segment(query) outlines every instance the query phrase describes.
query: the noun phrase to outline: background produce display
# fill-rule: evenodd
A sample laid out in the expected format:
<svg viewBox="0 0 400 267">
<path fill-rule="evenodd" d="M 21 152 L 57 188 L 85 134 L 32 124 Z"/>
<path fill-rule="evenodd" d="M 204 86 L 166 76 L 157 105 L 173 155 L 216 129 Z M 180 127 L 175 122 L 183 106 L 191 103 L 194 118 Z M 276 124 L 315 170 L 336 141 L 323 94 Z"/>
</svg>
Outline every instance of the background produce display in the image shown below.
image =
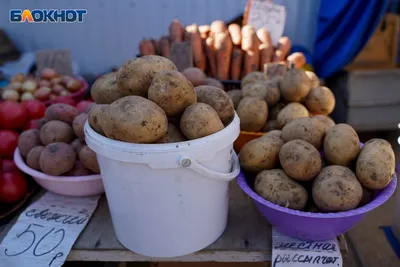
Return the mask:
<svg viewBox="0 0 400 267">
<path fill-rule="evenodd" d="M 120 67 L 118 71 L 107 74 L 97 79 L 92 88 L 91 93 L 93 100 L 98 104 L 90 111 L 88 120 L 91 127 L 98 133 L 115 140 L 134 143 L 166 143 L 179 142 L 204 137 L 220 131 L 231 122 L 235 114 L 233 102 L 225 91 L 213 85 L 201 85 L 194 87 L 194 84 L 204 84 L 206 77 L 202 71 L 196 68 L 180 73 L 172 61 L 164 57 L 150 55 L 128 60 Z M 200 76 L 195 72 L 200 72 Z"/>
<path fill-rule="evenodd" d="M 220 80 L 239 80 L 247 74 L 256 71 L 265 71 L 265 64 L 272 62 L 280 62 L 284 64 L 288 62 L 294 62 L 296 68 L 300 68 L 306 64 L 306 59 L 304 54 L 297 52 L 289 55 L 291 48 L 291 42 L 289 38 L 285 36 L 280 39 L 277 45 L 272 44 L 270 33 L 264 29 L 255 30 L 253 26 L 249 25 L 242 26 L 237 24 L 226 25 L 223 21 L 218 20 L 213 22 L 209 25 L 199 25 L 193 24 L 185 27 L 177 20 L 173 20 L 169 27 L 169 34 L 160 38 L 159 40 L 150 39 L 143 39 L 139 45 L 139 50 L 141 55 L 159 55 L 165 57 L 170 57 L 172 44 L 187 41 L 191 42 L 193 57 L 193 62 L 194 66 L 202 70 L 210 77 L 216 78 Z"/>
</svg>

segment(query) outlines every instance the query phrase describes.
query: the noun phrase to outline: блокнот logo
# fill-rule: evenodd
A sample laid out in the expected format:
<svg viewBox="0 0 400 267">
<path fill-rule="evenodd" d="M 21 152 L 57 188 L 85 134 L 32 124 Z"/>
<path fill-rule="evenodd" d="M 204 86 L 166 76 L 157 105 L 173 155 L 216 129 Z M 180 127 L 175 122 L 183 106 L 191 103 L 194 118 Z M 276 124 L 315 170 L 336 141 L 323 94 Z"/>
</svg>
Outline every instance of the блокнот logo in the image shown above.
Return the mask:
<svg viewBox="0 0 400 267">
<path fill-rule="evenodd" d="M 31 10 L 25 9 L 26 10 L 18 9 L 11 9 L 9 15 L 10 13 L 10 22 L 18 23 L 27 22 L 31 23 L 50 22 L 63 22 L 67 23 L 78 22 L 83 22 L 83 15 L 88 13 L 86 9 L 36 9 Z"/>
</svg>

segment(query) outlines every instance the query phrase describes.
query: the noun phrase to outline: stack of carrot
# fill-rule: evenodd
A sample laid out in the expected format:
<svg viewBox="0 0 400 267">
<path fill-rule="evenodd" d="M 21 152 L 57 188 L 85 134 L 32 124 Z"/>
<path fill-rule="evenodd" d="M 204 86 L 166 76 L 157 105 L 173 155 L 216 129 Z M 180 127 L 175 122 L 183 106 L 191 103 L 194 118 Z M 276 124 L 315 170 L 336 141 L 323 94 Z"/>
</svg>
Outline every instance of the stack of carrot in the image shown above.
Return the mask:
<svg viewBox="0 0 400 267">
<path fill-rule="evenodd" d="M 191 42 L 193 54 L 193 62 L 194 66 L 204 71 L 209 77 L 213 77 L 222 80 L 239 80 L 247 74 L 254 71 L 265 71 L 265 63 L 276 62 L 293 62 L 298 69 L 306 63 L 305 55 L 297 52 L 289 55 L 291 48 L 291 40 L 285 36 L 281 38 L 275 47 L 272 43 L 270 33 L 265 29 L 260 29 L 256 31 L 254 27 L 250 25 L 241 26 L 237 24 L 231 24 L 227 26 L 223 21 L 219 20 L 213 22 L 209 25 L 203 25 L 199 26 L 195 24 L 189 25 L 185 27 L 177 20 L 173 20 L 169 27 L 169 35 L 163 36 L 158 40 L 150 39 L 143 39 L 139 45 L 139 50 L 141 55 L 160 55 L 166 57 L 170 56 L 172 44 L 187 41 Z"/>
</svg>

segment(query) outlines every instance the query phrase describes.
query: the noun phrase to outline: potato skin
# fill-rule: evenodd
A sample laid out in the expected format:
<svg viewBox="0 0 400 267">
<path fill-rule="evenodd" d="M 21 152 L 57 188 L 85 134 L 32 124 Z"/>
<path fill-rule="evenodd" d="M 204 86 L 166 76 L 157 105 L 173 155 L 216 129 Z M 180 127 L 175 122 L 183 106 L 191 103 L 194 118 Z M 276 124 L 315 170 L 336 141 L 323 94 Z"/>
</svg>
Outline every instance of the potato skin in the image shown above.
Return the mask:
<svg viewBox="0 0 400 267">
<path fill-rule="evenodd" d="M 223 90 L 214 86 L 210 86 L 204 85 L 195 87 L 198 102 L 207 104 L 211 106 L 217 113 L 221 120 L 224 125 L 228 125 L 232 120 L 235 112 L 233 103 L 231 99 L 227 93 Z"/>
<path fill-rule="evenodd" d="M 156 141 L 166 134 L 167 132 L 168 121 L 165 112 L 155 103 L 145 98 L 138 96 L 127 96 L 111 103 L 107 110 L 108 117 L 106 122 L 101 124 L 102 130 L 108 138 L 133 143 L 152 143 Z"/>
<path fill-rule="evenodd" d="M 155 74 L 152 82 L 148 91 L 148 99 L 154 102 L 162 108 L 168 117 L 173 117 L 180 116 L 187 107 L 192 104 L 196 103 L 196 92 L 191 82 L 181 73 L 177 71 L 171 70 L 164 70 L 166 71 L 161 71 Z"/>
<path fill-rule="evenodd" d="M 282 130 L 282 139 L 286 142 L 297 139 L 303 140 L 309 143 L 319 150 L 322 146 L 325 133 L 324 126 L 315 119 L 303 117 L 304 118 L 298 118 L 291 121 L 284 126 Z"/>
<path fill-rule="evenodd" d="M 214 86 L 219 88 L 223 90 L 225 90 L 224 86 L 219 80 L 212 78 L 207 78 L 206 77 L 204 85 L 205 84 L 206 85 Z"/>
<path fill-rule="evenodd" d="M 76 116 L 79 115 L 79 111 L 74 107 L 70 105 L 66 104 L 58 103 L 57 104 L 53 104 L 48 107 L 45 112 L 45 116 L 43 117 L 49 121 L 53 120 L 57 120 L 62 121 L 66 123 L 71 124 Z"/>
<path fill-rule="evenodd" d="M 335 212 L 351 210 L 358 206 L 362 197 L 362 187 L 354 173 L 347 167 L 336 165 L 324 167 L 315 179 L 312 188 L 312 193 L 313 199 L 318 209 L 328 212 Z"/>
<path fill-rule="evenodd" d="M 181 118 L 180 123 L 180 128 L 185 137 L 191 140 L 196 139 L 210 135 L 222 130 L 224 126 L 217 113 L 210 105 L 203 103 L 197 103 L 188 107 L 184 112 Z"/>
<path fill-rule="evenodd" d="M 298 102 L 303 100 L 307 96 L 310 91 L 311 87 L 311 82 L 304 70 L 300 69 L 291 69 L 284 74 L 283 79 L 280 83 L 280 88 L 283 99 L 284 97 L 287 101 L 294 102 Z"/>
<path fill-rule="evenodd" d="M 168 123 L 168 127 L 167 134 L 165 135 L 156 142 L 157 143 L 173 143 L 186 141 L 186 139 L 180 131 L 174 124 L 170 123 Z"/>
<path fill-rule="evenodd" d="M 331 114 L 334 109 L 335 105 L 335 99 L 334 95 L 330 89 L 326 87 L 322 86 L 318 86 L 320 87 L 312 88 L 306 98 L 306 105 L 312 114 L 317 114 L 327 115 Z"/>
<path fill-rule="evenodd" d="M 72 127 L 68 124 L 64 122 L 54 120 L 56 121 L 50 121 L 45 124 L 41 129 L 40 132 L 40 139 L 43 144 L 45 146 L 51 143 L 60 142 L 68 143 L 72 141 L 74 137 L 74 133 Z"/>
<path fill-rule="evenodd" d="M 189 67 L 191 68 L 186 68 L 186 69 L 182 71 L 182 73 L 195 87 L 197 86 L 204 85 L 206 82 L 207 77 L 204 72 L 200 69 L 195 67 Z"/>
<path fill-rule="evenodd" d="M 93 130 L 102 135 L 105 135 L 102 129 L 102 125 L 107 121 L 108 117 L 108 111 L 109 105 L 105 104 L 99 104 L 94 107 L 89 111 L 88 116 L 88 120 L 89 124 Z"/>
<path fill-rule="evenodd" d="M 244 76 L 241 82 L 241 88 L 244 88 L 247 84 L 256 82 L 257 81 L 263 81 L 267 80 L 267 77 L 263 72 L 257 71 L 253 72 L 251 72 Z"/>
<path fill-rule="evenodd" d="M 332 165 L 338 165 L 347 166 L 355 159 L 356 159 L 360 151 L 360 143 L 359 138 L 356 132 L 350 125 L 346 124 L 337 124 L 329 129 L 326 133 L 324 140 L 323 146 L 324 150 L 325 158 L 328 163 Z"/>
<path fill-rule="evenodd" d="M 125 95 L 132 95 L 147 96 L 148 89 L 150 86 L 153 78 L 156 73 L 162 70 L 178 70 L 171 60 L 160 56 L 150 55 L 149 56 L 145 56 L 128 60 L 121 66 L 116 75 L 116 81 L 121 93 Z"/>
<path fill-rule="evenodd" d="M 257 97 L 244 97 L 239 103 L 237 109 L 237 113 L 240 119 L 240 126 L 241 130 L 251 132 L 257 132 L 261 131 L 267 120 L 268 116 L 268 107 L 265 101 Z"/>
<path fill-rule="evenodd" d="M 356 163 L 356 175 L 361 184 L 366 188 L 375 190 L 382 189 L 387 186 L 390 182 L 394 174 L 395 170 L 395 155 L 390 143 L 383 139 L 372 139 L 365 143 L 365 144 L 361 150 Z"/>
<path fill-rule="evenodd" d="M 56 176 L 65 173 L 69 171 L 74 167 L 76 160 L 76 155 L 72 147 L 66 143 L 60 142 L 52 143 L 46 146 L 41 152 L 39 161 L 40 167 L 43 172 L 47 174 Z"/>
<path fill-rule="evenodd" d="M 248 171 L 256 173 L 262 170 L 275 168 L 279 162 L 279 152 L 284 143 L 283 140 L 278 137 L 269 135 L 264 135 L 245 144 L 240 151 L 239 156 L 239 161 L 242 168 Z"/>
<path fill-rule="evenodd" d="M 254 187 L 255 192 L 265 199 L 271 202 L 281 206 L 296 210 L 302 210 L 306 205 L 308 198 L 307 192 L 303 186 L 288 177 L 283 170 L 277 169 L 270 170 L 264 170 L 259 173 L 256 177 Z"/>
<path fill-rule="evenodd" d="M 116 72 L 112 72 L 107 74 L 103 75 L 96 80 L 92 87 L 90 92 L 93 99 L 97 104 L 109 104 L 120 98 L 124 96 L 119 90 L 116 80 Z"/>
<path fill-rule="evenodd" d="M 71 170 L 64 174 L 66 176 L 85 176 L 93 174 L 90 170 L 85 167 L 83 163 L 78 160 L 77 160 L 74 166 Z"/>
<path fill-rule="evenodd" d="M 26 157 L 26 162 L 29 167 L 36 170 L 41 170 L 39 161 L 41 153 L 44 148 L 44 146 L 36 146 L 30 150 Z"/>
<path fill-rule="evenodd" d="M 319 86 L 320 86 L 320 81 L 318 77 L 314 72 L 310 71 L 305 71 L 306 74 L 310 80 L 311 84 L 311 88 L 315 88 Z"/>
<path fill-rule="evenodd" d="M 236 109 L 239 103 L 242 98 L 242 90 L 238 89 L 233 89 L 235 90 L 231 90 L 227 91 L 227 93 L 230 97 L 231 98 L 234 105 L 235 110 Z"/>
<path fill-rule="evenodd" d="M 252 82 L 254 83 L 249 83 L 245 85 L 242 89 L 242 93 L 243 97 L 257 97 L 264 100 L 266 99 L 268 93 L 267 88 L 265 85 L 259 82 Z"/>
<path fill-rule="evenodd" d="M 74 150 L 78 158 L 78 156 L 80 151 L 85 145 L 84 141 L 78 138 L 74 140 L 70 143 L 70 144 Z"/>
<path fill-rule="evenodd" d="M 272 130 L 267 132 L 261 137 L 271 136 L 275 136 L 281 138 L 281 130 Z"/>
<path fill-rule="evenodd" d="M 307 142 L 302 140 L 293 140 L 284 144 L 281 149 L 279 153 L 279 157 L 281 165 L 286 174 L 291 178 L 298 181 L 309 181 L 313 179 L 320 171 L 322 167 L 322 162 L 320 154 L 318 150 L 314 146 Z"/>
<path fill-rule="evenodd" d="M 297 118 L 305 117 L 309 117 L 309 113 L 307 109 L 302 104 L 298 103 L 290 103 L 287 105 L 278 113 L 277 118 L 278 125 L 281 129 L 282 128 L 288 123 L 293 120 Z"/>
<path fill-rule="evenodd" d="M 84 140 L 85 140 L 84 129 L 84 125 L 86 122 L 88 118 L 88 114 L 84 113 L 82 113 L 76 117 L 75 118 L 72 124 L 73 130 L 75 134 L 79 139 Z"/>
<path fill-rule="evenodd" d="M 41 146 L 40 135 L 40 131 L 37 129 L 30 129 L 21 133 L 18 140 L 18 148 L 20 152 L 23 157 L 26 157 L 31 149 L 37 146 Z"/>
<path fill-rule="evenodd" d="M 79 159 L 85 167 L 94 173 L 98 174 L 100 171 L 99 166 L 97 160 L 96 153 L 87 146 L 85 146 L 80 150 L 79 155 Z"/>
<path fill-rule="evenodd" d="M 318 121 L 322 124 L 323 127 L 325 132 L 331 128 L 332 127 L 336 125 L 336 123 L 330 118 L 324 115 L 317 115 L 312 117 L 312 119 L 314 119 Z"/>
</svg>

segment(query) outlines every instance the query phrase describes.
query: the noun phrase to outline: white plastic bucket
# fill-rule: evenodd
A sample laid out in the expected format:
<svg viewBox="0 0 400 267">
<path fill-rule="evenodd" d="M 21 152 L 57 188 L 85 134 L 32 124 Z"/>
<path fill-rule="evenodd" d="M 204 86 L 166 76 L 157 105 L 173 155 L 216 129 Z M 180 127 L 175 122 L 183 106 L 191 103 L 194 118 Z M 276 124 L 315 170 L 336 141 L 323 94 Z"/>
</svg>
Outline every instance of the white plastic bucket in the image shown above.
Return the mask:
<svg viewBox="0 0 400 267">
<path fill-rule="evenodd" d="M 179 143 L 163 144 L 134 144 L 112 140 L 96 133 L 86 122 L 85 127 L 86 144 L 96 152 L 114 227 L 117 238 L 124 246 L 133 251 L 140 254 L 153 257 L 173 257 L 185 255 L 203 249 L 218 239 L 226 228 L 228 211 L 228 185 L 238 174 L 240 169 L 237 156 L 233 149 L 233 143 L 240 133 L 240 121 L 236 114 L 234 120 L 224 129 L 212 135 L 202 138 Z"/>
</svg>

